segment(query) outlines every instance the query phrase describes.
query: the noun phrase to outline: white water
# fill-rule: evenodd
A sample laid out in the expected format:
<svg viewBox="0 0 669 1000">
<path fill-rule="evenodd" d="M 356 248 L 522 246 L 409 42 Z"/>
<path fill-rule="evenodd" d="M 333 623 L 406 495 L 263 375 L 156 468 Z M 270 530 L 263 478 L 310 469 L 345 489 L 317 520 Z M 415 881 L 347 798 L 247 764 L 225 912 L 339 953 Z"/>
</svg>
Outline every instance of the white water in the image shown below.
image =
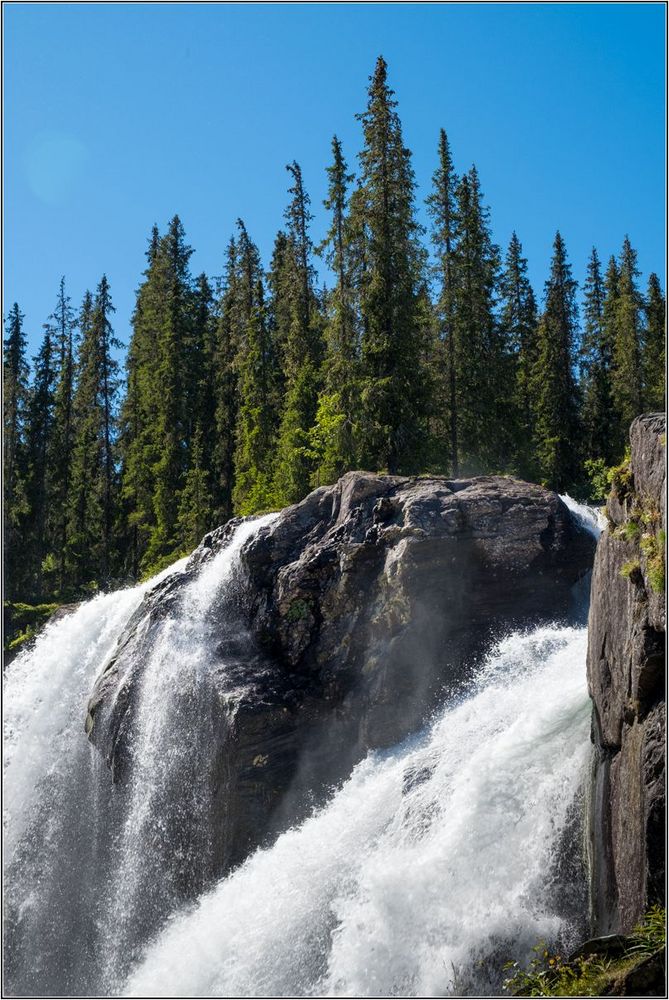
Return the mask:
<svg viewBox="0 0 669 1000">
<path fill-rule="evenodd" d="M 210 890 L 210 786 L 211 746 L 221 735 L 213 728 L 211 702 L 226 685 L 225 664 L 211 655 L 213 639 L 226 627 L 214 614 L 223 590 L 234 590 L 238 551 L 264 520 L 241 524 L 228 547 L 208 562 L 156 627 L 142 672 L 126 782 L 111 787 L 109 770 L 84 735 L 83 720 L 90 691 L 128 620 L 157 579 L 136 588 L 97 598 L 46 629 L 33 646 L 9 666 L 5 686 L 5 750 L 6 898 L 11 924 L 5 953 L 10 959 L 13 995 L 97 995 L 120 992 L 141 996 L 348 996 L 457 994 L 463 987 L 494 992 L 503 960 L 524 956 L 537 939 L 568 936 L 579 911 L 568 903 L 564 875 L 557 868 L 589 753 L 584 629 L 546 628 L 507 637 L 490 656 L 459 703 L 446 707 L 430 728 L 392 751 L 367 757 L 324 807 Z M 156 927 L 154 942 L 142 956 L 139 930 Z M 594 532 L 593 518 L 569 498 L 563 498 Z M 200 902 L 182 907 L 195 894 Z"/>
<path fill-rule="evenodd" d="M 583 527 L 597 539 L 606 525 L 606 519 L 604 515 L 602 507 L 597 507 L 585 504 L 577 501 L 567 494 L 559 495 L 563 501 L 579 524 Z"/>
<path fill-rule="evenodd" d="M 6 673 L 3 690 L 4 708 L 4 855 L 6 864 L 10 863 L 17 843 L 23 834 L 46 784 L 54 785 L 66 780 L 73 756 L 86 740 L 82 737 L 85 709 L 92 685 L 101 666 L 110 655 L 126 622 L 150 589 L 171 574 L 180 572 L 187 560 L 183 559 L 148 581 L 136 587 L 100 595 L 44 629 L 31 648 L 19 654 Z"/>
<path fill-rule="evenodd" d="M 555 906 L 559 891 L 549 874 L 589 757 L 590 706 L 585 683 L 585 629 L 543 628 L 525 635 L 515 634 L 502 641 L 483 667 L 470 697 L 446 711 L 415 744 L 365 759 L 327 806 L 298 828 L 285 833 L 270 850 L 258 852 L 196 905 L 170 923 L 123 990 L 133 996 L 321 996 L 440 995 L 457 992 L 458 981 L 470 977 L 474 961 L 498 948 L 500 959 L 525 953 L 539 938 L 555 939 L 566 927 Z"/>
</svg>

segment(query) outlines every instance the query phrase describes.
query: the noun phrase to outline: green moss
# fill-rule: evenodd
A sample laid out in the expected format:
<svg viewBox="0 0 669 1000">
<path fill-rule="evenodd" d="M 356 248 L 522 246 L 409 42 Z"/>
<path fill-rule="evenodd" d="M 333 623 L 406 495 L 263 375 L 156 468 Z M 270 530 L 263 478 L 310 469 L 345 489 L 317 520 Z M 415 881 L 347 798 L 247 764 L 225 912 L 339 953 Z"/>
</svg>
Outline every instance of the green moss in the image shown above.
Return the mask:
<svg viewBox="0 0 669 1000">
<path fill-rule="evenodd" d="M 285 620 L 289 623 L 294 623 L 308 617 L 311 613 L 311 607 L 309 602 L 300 598 L 293 601 L 290 606 L 285 616 Z"/>
<path fill-rule="evenodd" d="M 644 919 L 626 940 L 622 954 L 612 957 L 604 952 L 596 952 L 573 959 L 564 959 L 561 955 L 551 952 L 542 941 L 533 949 L 534 956 L 526 967 L 522 967 L 516 962 L 509 962 L 504 967 L 510 974 L 504 983 L 504 989 L 513 996 L 542 997 L 580 997 L 609 995 L 612 985 L 618 980 L 628 975 L 650 957 L 664 953 L 666 937 L 666 910 L 656 905 L 647 913 Z"/>
<path fill-rule="evenodd" d="M 637 559 L 633 559 L 624 563 L 620 571 L 620 575 L 625 578 L 630 579 L 635 574 L 640 572 L 640 561 Z"/>
</svg>

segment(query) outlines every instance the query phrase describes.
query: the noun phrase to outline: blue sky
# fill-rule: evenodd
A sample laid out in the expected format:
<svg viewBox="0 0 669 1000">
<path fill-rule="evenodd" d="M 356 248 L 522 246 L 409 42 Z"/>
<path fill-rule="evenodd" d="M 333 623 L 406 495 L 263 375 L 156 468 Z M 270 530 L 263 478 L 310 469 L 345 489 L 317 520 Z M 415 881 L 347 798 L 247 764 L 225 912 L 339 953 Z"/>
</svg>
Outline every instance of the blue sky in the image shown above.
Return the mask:
<svg viewBox="0 0 669 1000">
<path fill-rule="evenodd" d="M 240 215 L 267 262 L 287 199 L 286 162 L 298 159 L 313 202 L 315 242 L 325 230 L 324 198 L 332 133 L 338 133 L 352 167 L 360 147 L 360 128 L 354 116 L 365 107 L 367 80 L 379 52 L 387 59 L 408 146 L 413 150 L 421 216 L 434 166 L 439 127 L 447 129 L 457 170 L 478 167 L 496 241 L 505 246 L 514 227 L 523 244 L 536 290 L 543 289 L 555 228 L 561 228 L 579 282 L 593 243 L 603 258 L 618 250 L 627 232 L 638 250 L 644 280 L 652 269 L 664 276 L 664 7 L 660 4 L 422 4 L 298 5 L 5 4 L 5 313 L 16 299 L 26 315 L 26 329 L 34 352 L 63 274 L 74 303 L 107 272 L 117 310 L 116 332 L 125 343 L 151 225 L 180 214 L 193 248 L 193 272 L 220 275 L 225 245 Z"/>
</svg>

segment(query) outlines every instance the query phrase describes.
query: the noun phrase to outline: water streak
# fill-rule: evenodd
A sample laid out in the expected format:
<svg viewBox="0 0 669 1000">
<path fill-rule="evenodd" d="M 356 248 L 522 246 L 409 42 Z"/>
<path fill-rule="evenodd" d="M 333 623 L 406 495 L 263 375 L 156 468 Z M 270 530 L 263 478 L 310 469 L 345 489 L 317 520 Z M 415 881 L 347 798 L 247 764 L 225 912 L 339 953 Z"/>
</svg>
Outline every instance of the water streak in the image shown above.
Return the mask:
<svg viewBox="0 0 669 1000">
<path fill-rule="evenodd" d="M 326 806 L 300 826 L 282 835 L 271 849 L 257 852 L 238 870 L 167 926 L 128 982 L 124 992 L 133 996 L 352 996 L 457 994 L 465 982 L 480 992 L 498 987 L 502 959 L 522 955 L 540 938 L 552 939 L 569 932 L 569 919 L 561 910 L 556 871 L 558 854 L 589 759 L 589 707 L 584 668 L 586 636 L 585 629 L 543 628 L 504 639 L 485 663 L 468 698 L 446 709 L 425 735 L 390 753 L 369 755 Z"/>
</svg>

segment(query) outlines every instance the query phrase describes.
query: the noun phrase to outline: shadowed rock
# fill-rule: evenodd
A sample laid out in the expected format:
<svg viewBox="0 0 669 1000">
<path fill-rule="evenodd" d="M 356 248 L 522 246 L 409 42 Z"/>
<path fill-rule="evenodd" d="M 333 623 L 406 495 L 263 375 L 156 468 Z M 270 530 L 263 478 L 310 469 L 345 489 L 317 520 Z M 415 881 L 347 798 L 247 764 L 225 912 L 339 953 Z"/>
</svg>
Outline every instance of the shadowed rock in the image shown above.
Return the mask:
<svg viewBox="0 0 669 1000">
<path fill-rule="evenodd" d="M 589 620 L 588 681 L 594 705 L 593 736 L 598 753 L 593 796 L 593 932 L 630 931 L 651 904 L 664 901 L 665 735 L 665 594 L 661 581 L 664 543 L 661 531 L 666 531 L 665 464 L 665 417 L 659 413 L 638 417 L 630 428 L 631 460 L 628 474 L 614 489 L 607 505 L 609 527 L 600 538 L 595 559 Z"/>
</svg>

